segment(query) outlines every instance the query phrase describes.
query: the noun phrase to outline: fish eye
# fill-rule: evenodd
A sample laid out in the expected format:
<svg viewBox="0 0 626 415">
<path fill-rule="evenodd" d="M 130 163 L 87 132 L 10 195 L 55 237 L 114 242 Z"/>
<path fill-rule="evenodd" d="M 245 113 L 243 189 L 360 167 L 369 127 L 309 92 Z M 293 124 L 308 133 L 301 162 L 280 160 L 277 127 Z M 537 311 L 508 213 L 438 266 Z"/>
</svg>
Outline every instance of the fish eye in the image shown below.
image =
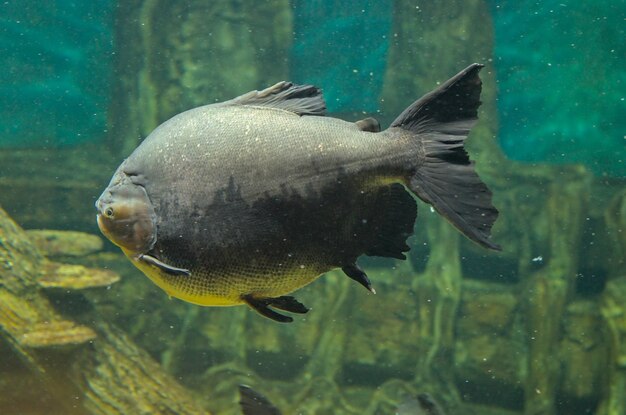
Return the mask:
<svg viewBox="0 0 626 415">
<path fill-rule="evenodd" d="M 114 212 L 113 208 L 109 207 L 107 207 L 104 212 L 105 217 L 112 219 L 114 216 Z"/>
</svg>

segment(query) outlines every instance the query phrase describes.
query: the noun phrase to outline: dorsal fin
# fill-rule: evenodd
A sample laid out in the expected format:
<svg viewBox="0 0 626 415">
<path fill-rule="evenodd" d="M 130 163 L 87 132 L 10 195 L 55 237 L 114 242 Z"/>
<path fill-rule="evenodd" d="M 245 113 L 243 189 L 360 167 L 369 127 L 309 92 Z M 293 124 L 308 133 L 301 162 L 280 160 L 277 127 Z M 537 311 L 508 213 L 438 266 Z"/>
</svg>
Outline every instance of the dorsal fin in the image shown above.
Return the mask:
<svg viewBox="0 0 626 415">
<path fill-rule="evenodd" d="M 326 106 L 321 89 L 311 85 L 297 85 L 290 82 L 282 81 L 270 87 L 260 91 L 251 91 L 232 100 L 226 103 L 230 105 L 237 105 L 260 106 L 282 109 L 300 115 L 311 115 L 324 116 L 326 111 Z"/>
<path fill-rule="evenodd" d="M 361 131 L 373 132 L 376 133 L 381 131 L 381 129 L 379 121 L 374 118 L 370 117 L 354 122 Z"/>
</svg>

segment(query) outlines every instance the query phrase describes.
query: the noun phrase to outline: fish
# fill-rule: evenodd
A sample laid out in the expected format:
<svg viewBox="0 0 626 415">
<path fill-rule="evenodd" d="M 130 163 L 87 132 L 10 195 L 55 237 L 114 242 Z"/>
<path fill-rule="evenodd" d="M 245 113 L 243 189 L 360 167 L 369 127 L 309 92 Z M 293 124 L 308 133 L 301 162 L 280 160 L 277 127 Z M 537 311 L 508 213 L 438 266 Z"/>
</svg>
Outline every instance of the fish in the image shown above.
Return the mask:
<svg viewBox="0 0 626 415">
<path fill-rule="evenodd" d="M 108 185 L 96 202 L 98 228 L 142 272 L 169 296 L 202 306 L 247 305 L 265 317 L 284 323 L 294 321 L 290 314 L 304 314 L 310 310 L 290 294 L 336 268 L 375 294 L 369 277 L 356 261 L 362 255 L 406 259 L 407 238 L 412 235 L 417 213 L 415 196 L 427 203 L 469 239 L 486 248 L 499 250 L 500 246 L 491 241 L 491 229 L 499 213 L 492 203 L 492 193 L 479 177 L 463 145 L 478 116 L 482 83 L 478 73 L 484 65 L 472 64 L 407 107 L 384 131 L 377 120 L 371 117 L 352 122 L 327 116 L 323 93 L 318 87 L 282 81 L 266 89 L 252 91 L 228 101 L 202 106 L 177 114 L 153 130 L 115 171 Z"/>
<path fill-rule="evenodd" d="M 395 415 L 445 415 L 445 413 L 437 401 L 428 393 L 420 393 L 414 398 L 407 398 L 396 409 Z"/>
<path fill-rule="evenodd" d="M 240 395 L 239 405 L 243 415 L 280 415 L 283 413 L 269 401 L 266 397 L 249 386 L 240 383 L 239 388 L 239 397 Z"/>
<path fill-rule="evenodd" d="M 281 415 L 282 413 L 277 407 L 273 405 L 269 399 L 248 385 L 239 384 L 239 395 L 240 397 L 239 404 L 243 415 Z M 421 393 L 415 398 L 407 398 L 396 407 L 395 415 L 445 415 L 445 413 L 435 399 L 429 393 Z"/>
</svg>

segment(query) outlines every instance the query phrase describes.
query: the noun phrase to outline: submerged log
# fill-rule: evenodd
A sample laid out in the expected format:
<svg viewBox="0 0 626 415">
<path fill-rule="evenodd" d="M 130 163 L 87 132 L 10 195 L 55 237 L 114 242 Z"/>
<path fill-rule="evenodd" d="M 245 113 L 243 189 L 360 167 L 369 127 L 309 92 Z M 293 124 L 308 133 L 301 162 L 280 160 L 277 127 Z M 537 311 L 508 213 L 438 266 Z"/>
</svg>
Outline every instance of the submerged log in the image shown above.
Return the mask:
<svg viewBox="0 0 626 415">
<path fill-rule="evenodd" d="M 81 360 L 76 362 L 81 368 L 81 372 L 74 381 L 81 381 L 84 386 L 84 405 L 89 414 L 107 415 L 128 414 L 184 414 L 197 415 L 209 413 L 197 403 L 198 399 L 193 397 L 190 393 L 172 379 L 146 352 L 139 348 L 125 334 L 103 322 L 98 322 L 96 329 L 99 336 L 93 344 L 93 349 L 88 353 L 84 353 Z"/>
<path fill-rule="evenodd" d="M 41 383 L 43 387 L 64 409 L 65 413 L 115 415 L 130 414 L 203 414 L 207 413 L 188 392 L 168 375 L 142 350 L 126 337 L 100 319 L 96 313 L 85 316 L 71 316 L 90 322 L 90 327 L 70 320 L 58 312 L 44 293 L 39 281 L 47 270 L 63 268 L 63 264 L 51 265 L 41 254 L 22 229 L 0 207 L 0 338 L 8 343 L 16 355 Z M 62 353 L 68 346 L 72 346 L 72 353 Z M 107 275 L 109 283 L 112 276 Z"/>
</svg>

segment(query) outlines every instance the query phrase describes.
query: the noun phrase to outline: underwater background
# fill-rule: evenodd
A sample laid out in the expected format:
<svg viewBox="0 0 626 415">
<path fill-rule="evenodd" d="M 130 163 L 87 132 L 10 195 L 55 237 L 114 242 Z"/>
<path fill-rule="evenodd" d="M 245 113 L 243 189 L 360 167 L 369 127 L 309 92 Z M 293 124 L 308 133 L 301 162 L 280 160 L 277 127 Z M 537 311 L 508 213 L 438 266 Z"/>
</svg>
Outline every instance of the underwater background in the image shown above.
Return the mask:
<svg viewBox="0 0 626 415">
<path fill-rule="evenodd" d="M 510 0 L 421 1 L 253 0 L 173 1 L 154 0 L 22 1 L 0 3 L 0 298 L 0 414 L 239 414 L 237 385 L 245 383 L 266 396 L 285 414 L 419 414 L 407 402 L 422 392 L 430 393 L 449 414 L 625 415 L 626 409 L 626 1 L 618 0 L 588 2 Z M 262 318 L 245 307 L 203 308 L 169 298 L 138 271 L 96 228 L 94 203 L 120 162 L 159 124 L 185 109 L 230 98 L 286 80 L 322 87 L 330 115 L 353 121 L 374 115 L 385 128 L 407 105 L 472 62 L 484 63 L 482 104 L 468 149 L 501 214 L 494 228 L 494 239 L 504 250 L 493 254 L 473 245 L 421 202 L 408 261 L 361 257 L 378 294 L 372 295 L 334 271 L 298 292 L 312 311 L 286 326 Z"/>
</svg>

